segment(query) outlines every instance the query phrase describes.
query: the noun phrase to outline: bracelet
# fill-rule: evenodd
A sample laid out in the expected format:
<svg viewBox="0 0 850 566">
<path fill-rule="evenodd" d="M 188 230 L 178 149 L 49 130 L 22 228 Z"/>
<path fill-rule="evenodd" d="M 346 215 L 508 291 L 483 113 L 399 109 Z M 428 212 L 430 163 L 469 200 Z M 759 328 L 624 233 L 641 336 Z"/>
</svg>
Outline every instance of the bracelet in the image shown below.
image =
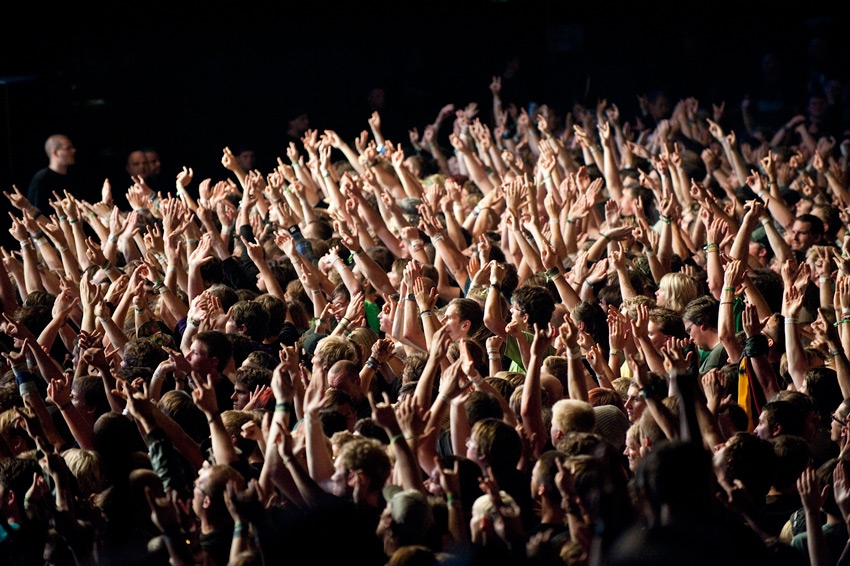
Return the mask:
<svg viewBox="0 0 850 566">
<path fill-rule="evenodd" d="M 612 356 L 618 356 L 622 357 L 623 353 L 621 350 L 612 348 L 609 353 L 609 357 Z"/>
<path fill-rule="evenodd" d="M 444 239 L 444 237 L 442 234 L 438 234 L 438 235 L 433 237 L 432 239 L 432 243 L 434 243 L 445 240 Z"/>
<path fill-rule="evenodd" d="M 69 248 L 67 247 L 57 248 L 58 253 L 61 254 L 67 252 Z"/>
<path fill-rule="evenodd" d="M 31 247 L 32 244 L 31 243 L 29 240 L 25 240 L 20 242 L 20 246 L 21 250 L 22 250 L 28 247 Z"/>
<path fill-rule="evenodd" d="M 424 310 L 420 312 L 420 317 L 432 316 L 432 311 L 430 310 Z"/>
<path fill-rule="evenodd" d="M 72 225 L 78 223 L 78 220 L 76 219 L 71 219 L 67 222 Z"/>
<path fill-rule="evenodd" d="M 35 213 L 32 214 L 33 221 L 39 218 L 42 214 L 40 210 L 36 209 L 35 208 Z"/>
<path fill-rule="evenodd" d="M 725 304 L 733 305 L 736 303 L 733 301 L 722 301 L 718 304 L 723 305 L 727 305 Z"/>
<path fill-rule="evenodd" d="M 187 318 L 187 325 L 195 328 L 199 327 L 200 323 L 200 321 L 196 319 L 192 318 Z"/>
<path fill-rule="evenodd" d="M 289 412 L 289 407 L 284 403 L 276 403 L 275 406 L 275 413 L 284 413 Z"/>
<path fill-rule="evenodd" d="M 377 359 L 373 356 L 370 356 L 367 360 L 365 364 L 368 367 L 374 370 L 377 370 L 380 364 Z"/>
<path fill-rule="evenodd" d="M 831 278 L 827 277 L 819 277 L 819 282 L 822 283 L 828 282 L 831 281 Z"/>
<path fill-rule="evenodd" d="M 568 359 L 572 360 L 581 358 L 581 352 L 580 347 L 576 346 L 577 347 L 570 348 L 567 353 L 568 353 Z"/>
<path fill-rule="evenodd" d="M 501 355 L 499 354 L 488 354 L 488 359 L 491 360 L 497 360 L 501 361 Z"/>
<path fill-rule="evenodd" d="M 665 224 L 671 224 L 672 219 L 669 216 L 661 215 L 660 218 Z"/>
<path fill-rule="evenodd" d="M 394 435 L 390 440 L 389 444 L 392 445 L 398 440 L 401 438 L 404 438 L 404 435 L 401 433 Z"/>
<path fill-rule="evenodd" d="M 568 217 L 565 220 L 566 223 L 569 224 L 573 224 L 576 222 Z"/>
<path fill-rule="evenodd" d="M 65 222 L 67 220 L 67 216 L 59 216 L 58 219 L 61 222 Z"/>
<path fill-rule="evenodd" d="M 441 392 L 441 393 L 438 394 L 438 398 L 444 401 L 445 403 L 450 404 L 451 404 L 451 398 Z"/>
<path fill-rule="evenodd" d="M 735 288 L 733 287 L 723 287 L 722 291 L 729 291 L 734 292 L 735 290 Z"/>
<path fill-rule="evenodd" d="M 217 410 L 208 421 L 209 425 L 210 424 L 217 418 L 219 418 L 222 413 L 222 411 L 221 410 Z"/>
<path fill-rule="evenodd" d="M 58 409 L 61 411 L 65 411 L 68 407 L 72 405 L 72 401 L 70 400 L 65 403 L 59 406 Z"/>
<path fill-rule="evenodd" d="M 796 323 L 796 318 L 794 317 L 785 317 L 784 321 L 785 325 L 795 325 Z M 840 321 L 836 323 L 836 325 L 840 323 L 842 321 Z"/>
<path fill-rule="evenodd" d="M 475 376 L 471 375 L 468 376 L 470 380 L 474 385 L 478 385 L 482 380 L 483 382 L 483 376 L 482 378 L 481 374 L 476 371 L 477 372 L 473 375 Z"/>
<path fill-rule="evenodd" d="M 606 240 L 611 241 L 610 237 L 606 234 L 602 232 L 600 232 L 600 236 L 604 238 Z"/>
<path fill-rule="evenodd" d="M 760 223 L 764 226 L 766 226 L 770 221 L 770 219 L 766 217 L 762 217 L 761 219 L 760 217 Z"/>
</svg>

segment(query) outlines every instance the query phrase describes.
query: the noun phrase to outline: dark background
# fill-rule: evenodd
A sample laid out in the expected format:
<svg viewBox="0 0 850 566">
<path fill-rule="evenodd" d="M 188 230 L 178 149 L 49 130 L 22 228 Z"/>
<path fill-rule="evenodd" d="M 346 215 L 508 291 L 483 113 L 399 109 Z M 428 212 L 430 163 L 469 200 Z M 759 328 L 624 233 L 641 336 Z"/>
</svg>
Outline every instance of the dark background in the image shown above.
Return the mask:
<svg viewBox="0 0 850 566">
<path fill-rule="evenodd" d="M 374 87 L 385 90 L 384 132 L 395 141 L 407 142 L 406 129 L 431 122 L 443 104 L 477 101 L 486 115 L 490 104 L 489 81 L 513 59 L 519 62 L 518 78 L 505 95 L 520 105 L 547 103 L 563 113 L 577 100 L 593 106 L 600 95 L 618 104 L 626 119 L 636 112 L 636 94 L 664 88 L 673 100 L 696 95 L 703 106 L 726 99 L 728 116 L 733 120 L 742 96 L 759 77 L 760 62 L 768 51 L 777 56 L 797 104 L 805 105 L 806 81 L 823 66 L 842 68 L 847 60 L 842 18 L 832 19 L 826 7 L 759 2 L 606 3 L 539 0 L 328 3 L 324 0 L 271 6 L 139 3 L 102 6 L 17 7 L 0 32 L 0 184 L 6 191 L 13 182 L 24 191 L 35 171 L 47 164 L 42 143 L 52 133 L 67 133 L 77 148 L 76 173 L 89 182 L 95 199 L 103 178 L 109 175 L 117 192 L 130 185 L 123 168 L 128 151 L 145 145 L 159 149 L 167 176 L 190 164 L 198 177 L 224 178 L 219 161 L 223 146 L 254 145 L 259 169 L 269 171 L 284 152 L 286 121 L 298 112 L 308 112 L 312 128 L 334 128 L 349 142 L 366 124 L 370 111 L 366 96 Z"/>
</svg>

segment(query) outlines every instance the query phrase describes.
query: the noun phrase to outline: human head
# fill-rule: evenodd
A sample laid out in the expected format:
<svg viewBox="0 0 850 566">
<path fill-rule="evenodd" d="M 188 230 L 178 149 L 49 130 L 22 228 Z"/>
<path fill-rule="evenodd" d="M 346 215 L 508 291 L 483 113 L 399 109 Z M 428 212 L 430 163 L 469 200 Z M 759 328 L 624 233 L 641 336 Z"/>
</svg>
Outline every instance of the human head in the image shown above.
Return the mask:
<svg viewBox="0 0 850 566">
<path fill-rule="evenodd" d="M 0 460 L 0 517 L 20 523 L 23 517 L 24 499 L 25 495 L 33 483 L 33 477 L 35 473 L 41 473 L 41 469 L 35 459 L 25 459 L 12 456 Z"/>
<path fill-rule="evenodd" d="M 335 363 L 328 372 L 328 384 L 330 388 L 341 391 L 349 395 L 353 401 L 358 402 L 364 398 L 364 394 L 361 389 L 361 384 L 359 374 L 359 369 L 353 361 L 343 359 Z"/>
<path fill-rule="evenodd" d="M 50 161 L 51 169 L 62 169 L 58 172 L 64 172 L 67 167 L 75 164 L 75 154 L 76 150 L 71 141 L 67 136 L 60 134 L 54 134 L 47 138 L 44 148 L 47 155 Z"/>
<path fill-rule="evenodd" d="M 832 441 L 840 444 L 841 446 L 843 439 L 848 435 L 848 418 L 850 418 L 850 398 L 846 398 L 832 414 L 831 416 L 830 437 Z"/>
<path fill-rule="evenodd" d="M 231 466 L 222 464 L 210 465 L 205 461 L 194 483 L 194 492 L 192 506 L 196 516 L 200 517 L 215 525 L 222 526 L 232 524 L 232 520 L 225 504 L 224 495 L 228 481 L 233 481 L 238 489 L 244 489 L 245 481 L 241 474 Z"/>
<path fill-rule="evenodd" d="M 149 165 L 144 151 L 138 150 L 134 150 L 127 156 L 126 169 L 128 175 L 146 177 L 149 175 L 150 171 Z"/>
<path fill-rule="evenodd" d="M 555 481 L 555 477 L 558 472 L 557 461 L 565 459 L 567 454 L 554 450 L 549 450 L 541 454 L 534 466 L 532 471 L 531 484 L 532 497 L 538 501 L 545 499 L 548 503 L 554 507 L 560 507 L 562 499 L 560 492 Z"/>
<path fill-rule="evenodd" d="M 504 470 L 516 467 L 522 454 L 522 442 L 516 430 L 502 420 L 493 418 L 488 418 L 477 422 L 472 428 L 470 436 L 467 442 L 467 457 L 477 462 L 484 469 L 485 464 L 496 470 Z"/>
<path fill-rule="evenodd" d="M 482 327 L 483 323 L 483 310 L 480 304 L 473 299 L 461 298 L 454 298 L 449 304 L 445 312 L 444 325 L 449 333 L 453 341 L 457 341 L 474 333 Z"/>
<path fill-rule="evenodd" d="M 519 317 L 519 321 L 525 323 L 526 328 L 532 331 L 536 325 L 541 329 L 548 328 L 556 303 L 547 288 L 529 285 L 523 285 L 514 291 L 511 298 L 512 307 L 511 311 L 514 317 Z"/>
<path fill-rule="evenodd" d="M 647 327 L 650 341 L 657 349 L 661 349 L 669 337 L 682 338 L 688 337 L 681 314 L 671 309 L 659 307 L 649 310 L 649 321 Z"/>
<path fill-rule="evenodd" d="M 357 358 L 357 353 L 355 348 L 349 339 L 336 336 L 328 336 L 320 340 L 317 344 L 314 351 L 312 359 L 312 367 L 313 373 L 320 372 L 319 375 L 325 375 L 335 363 L 341 360 L 347 360 L 353 363 Z"/>
<path fill-rule="evenodd" d="M 557 445 L 558 440 L 569 432 L 585 432 L 589 433 L 593 432 L 596 425 L 595 415 L 592 406 L 587 402 L 571 399 L 562 399 L 555 403 L 552 408 L 552 424 L 550 433 L 553 445 Z"/>
<path fill-rule="evenodd" d="M 253 342 L 262 342 L 268 334 L 269 322 L 269 317 L 268 313 L 261 304 L 255 301 L 239 301 L 230 309 L 229 313 L 230 319 L 227 324 L 226 328 L 228 333 L 239 333 L 247 335 Z"/>
<path fill-rule="evenodd" d="M 249 401 L 256 388 L 260 386 L 271 387 L 272 371 L 264 368 L 245 367 L 241 367 L 236 370 L 235 376 L 236 380 L 234 387 L 234 391 L 231 397 L 233 401 L 233 409 L 241 411 Z M 257 409 L 261 409 L 264 407 L 258 406 Z"/>
<path fill-rule="evenodd" d="M 145 157 L 148 163 L 149 169 L 149 175 L 154 176 L 159 175 L 161 171 L 161 159 L 159 154 L 157 150 L 149 148 L 146 148 L 144 151 Z"/>
<path fill-rule="evenodd" d="M 710 350 L 716 343 L 719 312 L 719 302 L 711 296 L 703 296 L 690 301 L 685 308 L 682 314 L 685 330 L 698 347 L 704 350 Z"/>
<path fill-rule="evenodd" d="M 390 475 L 391 465 L 389 458 L 381 443 L 375 440 L 361 437 L 355 437 L 342 446 L 334 463 L 335 471 L 331 479 L 334 493 L 338 496 L 351 498 L 358 497 L 365 497 L 379 493 Z"/>
<path fill-rule="evenodd" d="M 377 530 L 377 535 L 382 538 L 385 553 L 389 556 L 402 547 L 425 543 L 434 520 L 433 514 L 429 503 L 424 494 L 419 491 L 410 489 L 406 490 L 398 490 L 387 499 L 387 504 L 381 516 Z"/>
<path fill-rule="evenodd" d="M 694 279 L 682 273 L 667 273 L 660 280 L 656 294 L 656 300 L 657 306 L 667 308 L 678 312 L 682 312 L 687 304 L 699 296 L 699 291 Z"/>
<path fill-rule="evenodd" d="M 200 332 L 193 337 L 189 352 L 186 357 L 193 370 L 204 376 L 210 373 L 221 373 L 227 365 L 232 355 L 232 346 L 226 335 L 219 331 L 211 330 Z"/>
<path fill-rule="evenodd" d="M 764 405 L 754 432 L 760 438 L 767 440 L 788 434 L 800 436 L 804 434 L 805 417 L 790 401 L 775 400 Z"/>
<path fill-rule="evenodd" d="M 822 220 L 813 214 L 804 214 L 797 217 L 794 222 L 790 231 L 790 237 L 789 246 L 794 251 L 804 252 L 814 245 L 818 245 L 821 241 L 824 231 L 824 225 Z"/>
</svg>

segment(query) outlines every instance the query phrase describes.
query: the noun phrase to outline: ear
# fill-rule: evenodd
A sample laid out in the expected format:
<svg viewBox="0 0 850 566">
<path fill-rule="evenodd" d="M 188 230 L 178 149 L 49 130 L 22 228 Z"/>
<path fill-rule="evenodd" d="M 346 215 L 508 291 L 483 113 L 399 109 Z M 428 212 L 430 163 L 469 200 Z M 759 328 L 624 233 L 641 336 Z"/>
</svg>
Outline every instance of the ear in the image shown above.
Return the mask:
<svg viewBox="0 0 850 566">
<path fill-rule="evenodd" d="M 204 494 L 204 498 L 202 504 L 202 508 L 206 509 L 210 507 L 212 503 L 210 497 Z"/>
</svg>

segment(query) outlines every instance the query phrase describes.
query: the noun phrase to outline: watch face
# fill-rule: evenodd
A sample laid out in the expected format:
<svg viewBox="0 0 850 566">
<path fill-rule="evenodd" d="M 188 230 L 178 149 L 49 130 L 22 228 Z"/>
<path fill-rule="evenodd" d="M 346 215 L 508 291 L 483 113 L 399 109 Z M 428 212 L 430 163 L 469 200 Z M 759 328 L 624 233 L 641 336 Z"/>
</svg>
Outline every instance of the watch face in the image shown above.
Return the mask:
<svg viewBox="0 0 850 566">
<path fill-rule="evenodd" d="M 296 225 L 289 227 L 289 232 L 292 234 L 296 233 L 298 230 L 298 226 Z"/>
</svg>

